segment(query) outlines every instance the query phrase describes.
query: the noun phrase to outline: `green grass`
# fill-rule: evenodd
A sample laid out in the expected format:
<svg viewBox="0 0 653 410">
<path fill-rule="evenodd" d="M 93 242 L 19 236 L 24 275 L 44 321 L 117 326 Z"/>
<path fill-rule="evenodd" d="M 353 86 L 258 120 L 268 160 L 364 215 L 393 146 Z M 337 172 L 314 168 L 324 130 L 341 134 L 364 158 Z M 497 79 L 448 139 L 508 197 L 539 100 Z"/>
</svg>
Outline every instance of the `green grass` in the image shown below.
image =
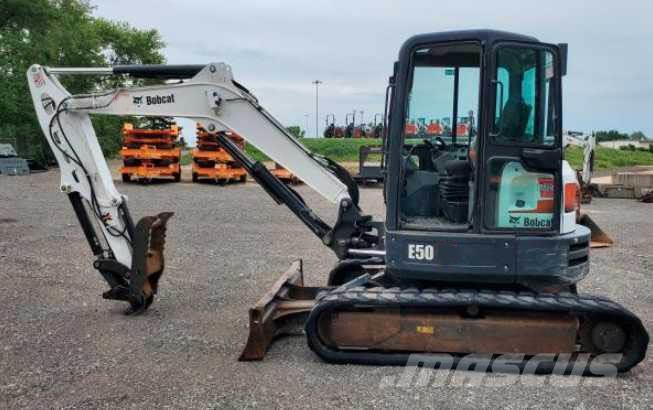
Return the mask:
<svg viewBox="0 0 653 410">
<path fill-rule="evenodd" d="M 602 147 L 597 147 L 595 154 L 595 168 L 600 169 L 610 169 L 642 165 L 648 165 L 653 166 L 653 152 L 641 151 L 634 151 L 614 149 Z M 565 152 L 565 158 L 569 161 L 572 168 L 577 169 L 582 168 L 583 156 L 583 150 L 579 147 L 569 147 Z"/>
<path fill-rule="evenodd" d="M 180 161 L 180 162 L 182 166 L 186 165 L 190 165 L 192 161 L 192 156 L 191 154 L 192 150 L 187 150 L 189 151 L 182 151 L 182 155 Z"/>
<path fill-rule="evenodd" d="M 382 145 L 380 139 L 305 139 L 300 141 L 311 151 L 328 157 L 338 162 L 348 162 L 357 161 L 359 149 L 363 145 L 374 146 Z M 653 165 L 653 152 L 631 151 L 597 147 L 595 165 L 599 169 L 608 169 L 640 165 Z M 578 147 L 570 147 L 565 152 L 565 157 L 575 169 L 581 168 L 583 156 L 582 149 Z M 246 150 L 247 154 L 256 161 L 266 161 L 270 160 L 260 151 L 248 143 Z M 191 163 L 190 151 L 182 156 L 181 162 L 184 166 Z"/>
<path fill-rule="evenodd" d="M 300 140 L 303 145 L 313 152 L 330 158 L 338 162 L 358 161 L 358 156 L 359 148 L 366 145 L 371 146 L 377 146 L 381 145 L 381 139 L 326 139 L 322 138 L 311 139 L 305 138 Z M 256 161 L 267 161 L 270 159 L 250 143 L 246 147 L 246 154 Z M 190 151 L 182 156 L 181 162 L 183 166 L 191 163 L 191 159 Z"/>
<path fill-rule="evenodd" d="M 381 139 L 343 139 L 305 138 L 300 140 L 302 144 L 312 152 L 325 156 L 339 162 L 356 161 L 358 160 L 359 147 L 367 145 L 370 146 L 377 146 L 381 145 Z M 248 154 L 257 160 L 267 160 L 266 156 L 254 147 L 248 144 L 247 149 Z"/>
</svg>

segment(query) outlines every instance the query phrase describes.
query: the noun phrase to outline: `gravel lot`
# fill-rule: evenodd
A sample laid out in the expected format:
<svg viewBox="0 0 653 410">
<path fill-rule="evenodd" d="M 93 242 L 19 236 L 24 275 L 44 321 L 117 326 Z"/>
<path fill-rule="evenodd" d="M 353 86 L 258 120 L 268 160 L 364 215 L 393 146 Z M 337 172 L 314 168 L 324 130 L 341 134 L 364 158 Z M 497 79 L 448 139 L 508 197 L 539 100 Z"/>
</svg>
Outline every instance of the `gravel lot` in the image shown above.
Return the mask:
<svg viewBox="0 0 653 410">
<path fill-rule="evenodd" d="M 304 258 L 308 284 L 322 284 L 335 258 L 287 209 L 275 205 L 254 183 L 224 187 L 185 183 L 144 186 L 116 184 L 119 190 L 129 196 L 133 217 L 169 210 L 177 212 L 169 225 L 166 272 L 162 280 L 160 296 L 147 314 L 139 317 L 124 317 L 124 304 L 101 300 L 105 284 L 91 265 L 91 255 L 67 199 L 57 192 L 59 173 L 55 171 L 23 177 L 0 177 L 0 321 L 0 408 L 120 407 L 265 408 L 333 407 L 534 408 L 653 408 L 653 362 L 650 357 L 628 375 L 614 379 L 588 379 L 526 376 L 503 387 L 491 387 L 506 377 L 457 371 L 447 385 L 438 387 L 396 387 L 403 368 L 326 365 L 317 359 L 301 336 L 283 339 L 274 344 L 263 362 L 243 363 L 236 361 L 247 335 L 247 309 L 295 259 Z M 653 205 L 624 200 L 598 200 L 586 209 L 612 235 L 619 245 L 592 253 L 592 275 L 581 285 L 581 291 L 609 296 L 629 307 L 642 318 L 650 333 L 653 329 Z M 378 216 L 384 214 L 380 189 L 362 189 L 362 207 Z M 333 209 L 307 187 L 298 188 L 321 215 L 331 215 Z"/>
</svg>

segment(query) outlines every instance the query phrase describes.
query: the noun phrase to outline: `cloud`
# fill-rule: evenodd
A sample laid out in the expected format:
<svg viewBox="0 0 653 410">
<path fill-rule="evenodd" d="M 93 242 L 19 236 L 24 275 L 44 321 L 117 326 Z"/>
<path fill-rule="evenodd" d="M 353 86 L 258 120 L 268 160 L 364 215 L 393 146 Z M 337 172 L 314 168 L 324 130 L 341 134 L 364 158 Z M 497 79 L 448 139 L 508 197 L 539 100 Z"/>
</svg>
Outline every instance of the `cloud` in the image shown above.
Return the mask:
<svg viewBox="0 0 653 410">
<path fill-rule="evenodd" d="M 310 123 L 314 124 L 314 88 L 310 82 L 320 78 L 320 124 L 325 113 L 334 113 L 339 123 L 354 109 L 370 113 L 383 111 L 385 87 L 399 48 L 405 39 L 417 33 L 468 28 L 494 28 L 534 35 L 544 42 L 568 42 L 570 53 L 568 77 L 564 80 L 565 94 L 564 114 L 566 128 L 584 130 L 615 128 L 628 132 L 640 129 L 653 137 L 653 124 L 650 119 L 653 61 L 652 26 L 649 20 L 653 12 L 653 3 L 645 0 L 612 2 L 550 0 L 546 2 L 516 0 L 476 2 L 360 0 L 354 1 L 282 1 L 274 0 L 239 2 L 204 0 L 173 1 L 169 0 L 95 0 L 96 15 L 126 21 L 137 27 L 158 29 L 167 43 L 166 54 L 170 63 L 206 63 L 212 61 L 224 61 L 232 66 L 235 77 L 253 91 L 264 106 L 286 124 L 305 124 L 305 114 L 310 114 Z"/>
</svg>

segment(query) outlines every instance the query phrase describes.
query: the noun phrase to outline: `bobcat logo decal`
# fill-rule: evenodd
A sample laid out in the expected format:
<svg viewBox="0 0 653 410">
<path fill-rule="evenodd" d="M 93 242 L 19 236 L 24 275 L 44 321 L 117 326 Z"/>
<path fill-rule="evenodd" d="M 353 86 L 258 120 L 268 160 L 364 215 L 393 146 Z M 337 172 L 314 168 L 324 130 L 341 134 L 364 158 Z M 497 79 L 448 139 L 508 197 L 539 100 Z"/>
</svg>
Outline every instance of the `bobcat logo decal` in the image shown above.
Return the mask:
<svg viewBox="0 0 653 410">
<path fill-rule="evenodd" d="M 512 224 L 519 224 L 521 216 L 509 216 L 509 223 Z"/>
</svg>

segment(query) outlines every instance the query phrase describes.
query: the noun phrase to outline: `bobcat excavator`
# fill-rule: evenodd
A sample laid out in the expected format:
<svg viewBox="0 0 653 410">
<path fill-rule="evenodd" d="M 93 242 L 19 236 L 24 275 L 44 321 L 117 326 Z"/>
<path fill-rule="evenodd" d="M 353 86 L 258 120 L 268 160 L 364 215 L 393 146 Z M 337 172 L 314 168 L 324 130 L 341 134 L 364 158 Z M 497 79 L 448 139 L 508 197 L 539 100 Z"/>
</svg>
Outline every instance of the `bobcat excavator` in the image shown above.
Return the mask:
<svg viewBox="0 0 653 410">
<path fill-rule="evenodd" d="M 33 65 L 26 73 L 40 124 L 61 168 L 61 190 L 68 196 L 95 257 L 94 266 L 110 286 L 103 298 L 129 302 L 128 314 L 144 312 L 153 301 L 164 266 L 163 251 L 168 211 L 133 222 L 124 196 L 117 192 L 88 114 L 187 117 L 211 132 L 233 130 L 335 205 L 335 224 L 328 224 L 308 206 L 296 191 L 280 182 L 261 163 L 253 161 L 226 137 L 219 141 L 277 203 L 286 205 L 339 259 L 324 287 L 304 287 L 301 262 L 296 262 L 250 310 L 250 333 L 241 360 L 260 360 L 273 339 L 297 318 L 302 321 L 310 348 L 326 362 L 404 366 L 411 353 L 450 354 L 458 359 L 469 353 L 487 354 L 494 360 L 502 354 L 521 355 L 515 364 L 522 369 L 530 356 L 545 357 L 537 363 L 537 373 L 553 373 L 557 356 L 588 362 L 584 374 L 596 374 L 596 365 L 608 365 L 622 373 L 644 359 L 649 338 L 639 318 L 625 308 L 607 298 L 578 294 L 576 284 L 589 273 L 590 230 L 576 223 L 578 181 L 562 153 L 562 78 L 566 69 L 566 45 L 545 44 L 532 37 L 497 31 L 477 30 L 423 34 L 408 39 L 401 49 L 386 91 L 386 116 L 384 197 L 387 209 L 385 222 L 375 221 L 361 209 L 356 185 L 348 173 L 334 162 L 308 151 L 263 107 L 251 92 L 234 80 L 230 67 L 222 63 L 203 65 L 139 65 L 98 68 L 61 68 Z M 56 78 L 65 75 L 118 75 L 176 81 L 150 86 L 71 96 Z M 452 118 L 451 135 L 430 140 L 405 139 L 406 118 Z M 476 121 L 464 135 L 456 135 L 458 113 L 475 113 Z"/>
</svg>

